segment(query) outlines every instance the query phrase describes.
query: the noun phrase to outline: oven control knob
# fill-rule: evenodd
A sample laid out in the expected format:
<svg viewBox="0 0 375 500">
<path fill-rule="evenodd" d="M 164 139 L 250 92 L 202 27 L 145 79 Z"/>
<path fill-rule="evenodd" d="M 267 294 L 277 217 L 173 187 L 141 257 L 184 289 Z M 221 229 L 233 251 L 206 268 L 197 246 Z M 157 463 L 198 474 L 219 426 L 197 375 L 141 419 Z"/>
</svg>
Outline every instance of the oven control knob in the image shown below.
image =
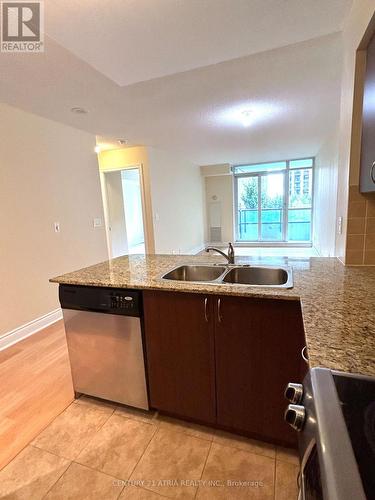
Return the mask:
<svg viewBox="0 0 375 500">
<path fill-rule="evenodd" d="M 303 395 L 303 385 L 298 383 L 289 383 L 286 388 L 284 394 L 286 399 L 292 403 L 293 404 L 298 404 L 301 402 Z"/>
<path fill-rule="evenodd" d="M 304 425 L 306 412 L 303 406 L 299 405 L 290 404 L 287 408 L 284 415 L 285 421 L 293 428 L 298 431 L 301 431 Z"/>
</svg>

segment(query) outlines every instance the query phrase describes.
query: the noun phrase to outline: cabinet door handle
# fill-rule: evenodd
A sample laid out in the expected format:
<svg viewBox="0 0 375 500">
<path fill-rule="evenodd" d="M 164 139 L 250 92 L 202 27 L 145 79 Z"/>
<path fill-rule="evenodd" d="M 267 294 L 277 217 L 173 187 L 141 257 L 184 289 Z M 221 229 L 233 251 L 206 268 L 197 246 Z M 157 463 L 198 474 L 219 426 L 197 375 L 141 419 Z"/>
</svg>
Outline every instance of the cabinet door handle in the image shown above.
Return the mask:
<svg viewBox="0 0 375 500">
<path fill-rule="evenodd" d="M 221 300 L 219 297 L 217 304 L 217 310 L 218 318 L 218 322 L 221 323 L 223 318 L 222 319 L 221 310 Z"/>
<path fill-rule="evenodd" d="M 308 364 L 309 364 L 309 361 L 307 351 L 307 346 L 304 346 L 301 352 L 301 355 L 304 361 Z"/>
<path fill-rule="evenodd" d="M 375 161 L 374 161 L 371 168 L 370 172 L 371 180 L 372 180 L 374 184 L 375 182 Z"/>
<path fill-rule="evenodd" d="M 208 322 L 209 320 L 208 312 L 207 308 L 208 304 L 208 300 L 206 297 L 204 300 L 204 309 L 205 321 Z"/>
</svg>

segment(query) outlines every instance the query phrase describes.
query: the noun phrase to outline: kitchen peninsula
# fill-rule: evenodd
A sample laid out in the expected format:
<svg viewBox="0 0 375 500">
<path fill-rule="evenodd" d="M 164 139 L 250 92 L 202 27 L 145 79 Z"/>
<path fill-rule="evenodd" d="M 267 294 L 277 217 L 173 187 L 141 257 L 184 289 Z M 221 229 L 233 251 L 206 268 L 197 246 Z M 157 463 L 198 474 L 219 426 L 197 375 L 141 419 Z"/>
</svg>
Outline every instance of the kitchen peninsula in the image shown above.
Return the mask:
<svg viewBox="0 0 375 500">
<path fill-rule="evenodd" d="M 97 389 L 126 358 L 126 366 L 145 367 L 150 407 L 163 413 L 285 446 L 296 446 L 296 436 L 282 419 L 285 408 L 284 389 L 289 382 L 301 383 L 308 369 L 319 366 L 335 370 L 371 375 L 375 375 L 375 268 L 346 268 L 337 259 L 325 258 L 290 259 L 237 257 L 235 267 L 256 271 L 257 266 L 272 266 L 289 271 L 286 286 L 252 286 L 224 282 L 228 267 L 221 256 L 150 255 L 121 257 L 51 279 L 59 284 L 74 380 L 76 370 L 86 385 L 89 378 L 90 391 L 79 387 L 77 391 L 129 404 L 127 401 L 108 396 L 121 384 L 127 389 L 123 377 L 116 375 L 107 384 L 109 393 L 100 393 Z M 111 332 L 119 314 L 133 314 L 129 309 L 133 300 L 140 312 L 144 350 L 144 362 L 139 343 L 136 357 L 120 358 L 120 341 L 130 353 L 130 339 L 126 348 L 125 331 L 118 326 Z M 221 283 L 189 281 L 183 275 L 172 273 L 175 279 L 165 279 L 164 275 L 179 267 L 218 276 L 223 273 Z M 72 359 L 77 353 L 77 346 L 81 349 L 83 361 L 78 358 L 78 369 L 74 369 Z M 74 293 L 78 311 L 70 311 Z M 98 314 L 103 307 L 113 316 Z M 99 363 L 107 370 L 100 373 Z M 90 376 L 90 359 L 94 363 Z M 95 376 L 99 382 L 91 384 Z"/>
<path fill-rule="evenodd" d="M 306 259 L 264 258 L 260 260 L 246 257 L 236 257 L 236 263 L 272 265 L 276 264 L 289 265 L 293 268 L 294 285 L 293 289 L 255 287 L 239 285 L 212 285 L 165 281 L 160 278 L 164 273 L 180 264 L 191 263 L 226 263 L 221 257 L 159 255 L 139 256 L 135 255 L 121 257 L 92 266 L 51 279 L 52 282 L 58 283 L 90 286 L 170 291 L 245 297 L 293 300 L 301 301 L 304 328 L 311 367 L 322 366 L 333 369 L 375 376 L 375 267 L 345 267 L 335 258 L 310 258 Z"/>
</svg>

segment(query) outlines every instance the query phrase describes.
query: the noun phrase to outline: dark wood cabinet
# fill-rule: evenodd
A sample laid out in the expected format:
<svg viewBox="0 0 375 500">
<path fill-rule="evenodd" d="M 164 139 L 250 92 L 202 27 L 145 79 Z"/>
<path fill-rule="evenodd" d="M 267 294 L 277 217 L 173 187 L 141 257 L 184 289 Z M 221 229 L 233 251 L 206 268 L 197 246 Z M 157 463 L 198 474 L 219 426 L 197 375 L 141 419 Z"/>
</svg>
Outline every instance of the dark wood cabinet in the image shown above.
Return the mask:
<svg viewBox="0 0 375 500">
<path fill-rule="evenodd" d="M 217 424 L 272 441 L 287 444 L 295 444 L 297 435 L 284 421 L 283 416 L 287 403 L 283 396 L 284 389 L 288 382 L 301 381 L 302 372 L 301 351 L 304 346 L 304 334 L 299 301 L 274 300 L 268 299 L 263 300 L 235 297 L 218 297 L 215 304 L 215 348 L 217 404 Z"/>
<path fill-rule="evenodd" d="M 363 106 L 362 132 L 361 153 L 360 184 L 360 190 L 362 193 L 375 192 L 375 114 L 374 99 L 375 77 L 375 36 L 371 40 L 367 49 L 366 62 L 366 69 L 364 89 Z"/>
<path fill-rule="evenodd" d="M 208 296 L 198 294 L 144 291 L 144 317 L 148 373 L 151 405 L 160 411 L 205 423 L 280 444 L 291 445 L 296 444 L 296 435 L 284 421 L 283 415 L 288 402 L 282 397 L 287 382 L 301 382 L 304 367 L 300 352 L 304 346 L 304 334 L 299 301 L 245 298 L 230 296 Z"/>
<path fill-rule="evenodd" d="M 216 416 L 215 405 L 214 345 L 212 315 L 212 302 L 209 297 L 197 294 L 145 291 L 143 296 L 144 300 L 144 313 L 147 365 L 148 369 L 150 400 L 152 407 L 174 415 L 209 423 L 215 423 Z"/>
</svg>

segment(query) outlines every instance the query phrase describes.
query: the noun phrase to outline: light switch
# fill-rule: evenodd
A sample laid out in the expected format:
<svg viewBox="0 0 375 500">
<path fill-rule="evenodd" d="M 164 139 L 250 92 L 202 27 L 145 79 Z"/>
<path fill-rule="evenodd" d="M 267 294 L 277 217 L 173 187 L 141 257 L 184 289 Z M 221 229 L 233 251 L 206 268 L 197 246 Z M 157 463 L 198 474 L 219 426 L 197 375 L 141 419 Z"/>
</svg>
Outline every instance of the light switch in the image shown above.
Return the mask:
<svg viewBox="0 0 375 500">
<path fill-rule="evenodd" d="M 54 229 L 56 233 L 59 233 L 60 231 L 60 223 L 58 222 L 54 222 Z"/>
<path fill-rule="evenodd" d="M 93 226 L 94 228 L 101 227 L 102 225 L 102 219 L 100 218 L 94 218 L 93 221 Z"/>
</svg>

